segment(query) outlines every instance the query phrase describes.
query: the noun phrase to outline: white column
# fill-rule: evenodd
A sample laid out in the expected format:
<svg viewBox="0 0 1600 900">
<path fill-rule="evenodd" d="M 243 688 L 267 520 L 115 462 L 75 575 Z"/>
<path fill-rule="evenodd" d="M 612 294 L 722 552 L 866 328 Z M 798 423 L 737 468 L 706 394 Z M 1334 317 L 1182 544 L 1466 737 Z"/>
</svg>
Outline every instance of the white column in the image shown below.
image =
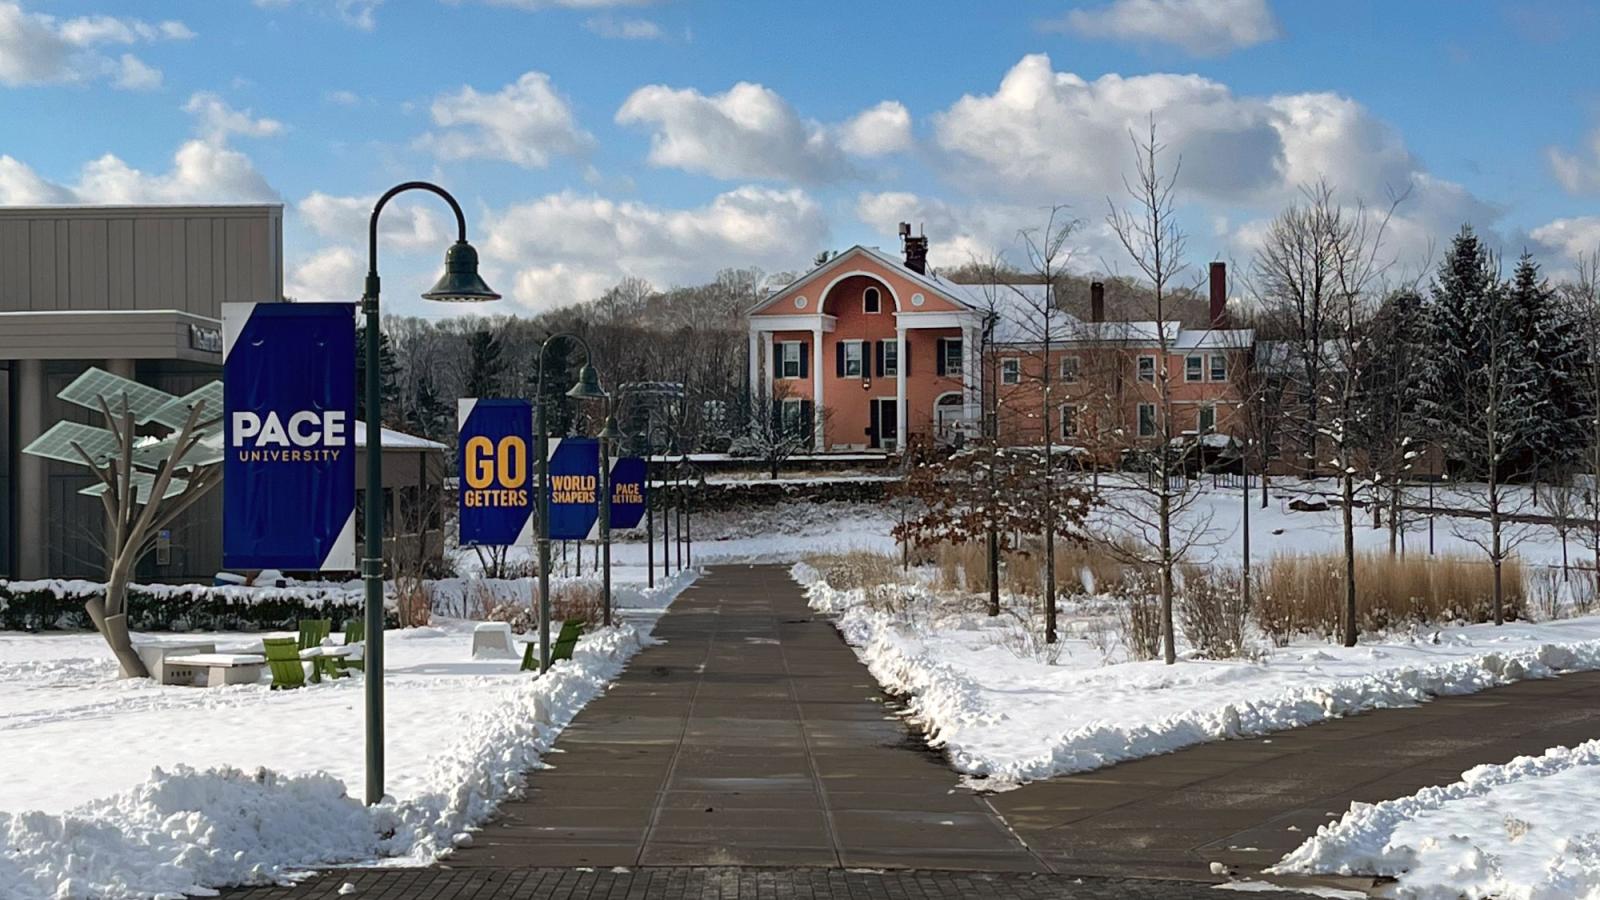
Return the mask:
<svg viewBox="0 0 1600 900">
<path fill-rule="evenodd" d="M 897 446 L 904 449 L 909 438 L 907 429 L 909 420 L 907 407 L 906 374 L 906 328 L 897 318 L 896 327 L 897 353 L 896 378 Z"/>
<path fill-rule="evenodd" d="M 759 333 L 752 323 L 748 338 L 748 356 L 749 378 L 748 383 L 752 402 L 764 393 L 760 380 L 761 365 L 759 343 Z"/>
<path fill-rule="evenodd" d="M 980 407 L 980 385 L 981 349 L 979 345 L 979 333 L 977 329 L 964 326 L 962 330 L 963 350 L 963 418 L 968 422 L 973 422 Z"/>
<path fill-rule="evenodd" d="M 823 384 L 824 380 L 823 361 L 823 335 L 822 324 L 820 318 L 812 329 L 812 358 L 811 373 L 813 385 L 813 420 L 815 452 L 825 452 L 827 448 L 825 442 L 825 431 L 823 423 L 824 399 Z"/>
<path fill-rule="evenodd" d="M 763 340 L 763 355 L 765 370 L 763 377 L 763 384 L 769 401 L 775 399 L 775 391 L 777 374 L 775 354 L 774 337 L 772 332 L 764 332 L 762 336 Z"/>
</svg>

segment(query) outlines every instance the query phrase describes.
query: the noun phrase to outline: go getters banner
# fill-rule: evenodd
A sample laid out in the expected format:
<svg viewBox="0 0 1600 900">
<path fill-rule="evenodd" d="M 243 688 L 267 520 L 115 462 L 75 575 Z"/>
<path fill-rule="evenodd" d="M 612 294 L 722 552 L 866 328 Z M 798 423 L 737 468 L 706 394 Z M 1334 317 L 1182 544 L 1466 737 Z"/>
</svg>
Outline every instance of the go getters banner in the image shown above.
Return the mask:
<svg viewBox="0 0 1600 900">
<path fill-rule="evenodd" d="M 530 474 L 532 439 L 532 406 L 529 401 L 513 399 L 464 399 L 458 401 L 459 451 L 459 525 L 461 545 L 503 546 L 532 544 L 534 520 Z"/>
<path fill-rule="evenodd" d="M 355 303 L 232 303 L 223 305 L 224 347 L 224 567 L 236 569 L 355 570 Z"/>
</svg>

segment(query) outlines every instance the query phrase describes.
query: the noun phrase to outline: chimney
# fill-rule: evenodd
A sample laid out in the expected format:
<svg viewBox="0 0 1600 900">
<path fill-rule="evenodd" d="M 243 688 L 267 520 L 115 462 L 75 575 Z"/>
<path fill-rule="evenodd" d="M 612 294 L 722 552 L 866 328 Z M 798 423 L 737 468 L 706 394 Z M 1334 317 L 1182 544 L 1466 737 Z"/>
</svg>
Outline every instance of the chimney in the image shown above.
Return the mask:
<svg viewBox="0 0 1600 900">
<path fill-rule="evenodd" d="M 910 224 L 902 221 L 899 225 L 899 232 L 903 242 L 906 267 L 920 274 L 926 274 L 927 265 L 928 241 L 925 235 L 912 236 Z"/>
<path fill-rule="evenodd" d="M 1100 281 L 1093 281 L 1090 286 L 1090 305 L 1091 321 L 1095 323 L 1103 322 L 1105 313 L 1104 296 L 1104 284 Z"/>
<path fill-rule="evenodd" d="M 1209 275 L 1210 300 L 1209 307 L 1211 328 L 1225 328 L 1227 320 L 1226 304 L 1227 300 L 1227 285 L 1226 264 L 1220 261 L 1210 262 Z"/>
</svg>

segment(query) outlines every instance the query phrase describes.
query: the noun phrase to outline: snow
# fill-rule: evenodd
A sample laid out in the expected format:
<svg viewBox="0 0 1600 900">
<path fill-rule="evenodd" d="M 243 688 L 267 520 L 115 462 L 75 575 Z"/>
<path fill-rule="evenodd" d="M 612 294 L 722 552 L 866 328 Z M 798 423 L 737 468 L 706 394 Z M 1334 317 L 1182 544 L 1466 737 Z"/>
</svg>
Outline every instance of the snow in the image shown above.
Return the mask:
<svg viewBox="0 0 1600 900">
<path fill-rule="evenodd" d="M 0 789 L 0 834 L 8 850 L 0 858 L 0 895 L 12 900 L 174 896 L 220 885 L 270 882 L 311 866 L 386 858 L 423 864 L 450 850 L 455 837 L 485 819 L 519 784 L 575 714 L 614 679 L 631 656 L 647 643 L 655 620 L 697 573 L 687 569 L 652 590 L 624 584 L 617 593 L 622 623 L 584 636 L 571 659 L 538 678 L 518 671 L 519 661 L 470 659 L 472 621 L 440 620 L 434 626 L 386 631 L 387 799 L 369 810 L 358 800 L 364 780 L 363 680 L 359 676 L 276 693 L 265 684 L 199 689 L 116 679 L 116 668 L 98 635 L 0 633 L 0 758 L 43 766 L 41 777 L 5 779 Z M 219 650 L 249 646 L 259 635 L 217 634 Z"/>
<path fill-rule="evenodd" d="M 1600 829 L 1593 816 L 1600 799 L 1600 741 L 1590 741 L 1571 748 L 1554 748 L 1539 756 L 1523 756 L 1501 765 L 1482 765 L 1464 772 L 1460 781 L 1374 804 L 1354 803 L 1341 820 L 1326 825 L 1273 869 L 1278 873 L 1382 875 L 1397 878 L 1395 896 L 1414 898 L 1504 898 L 1508 900 L 1554 900 L 1558 898 L 1600 898 Z"/>
<path fill-rule="evenodd" d="M 1372 709 L 1413 705 L 1439 695 L 1465 694 L 1527 678 L 1549 677 L 1564 671 L 1600 669 L 1600 616 L 1538 624 L 1480 625 L 1377 636 L 1352 649 L 1306 639 L 1282 648 L 1260 648 L 1257 659 L 1220 661 L 1185 659 L 1170 667 L 1159 662 L 1118 662 L 1097 647 L 1086 618 L 1064 615 L 1064 638 L 1054 665 L 1036 652 L 1018 652 L 1026 633 L 1017 619 L 942 605 L 927 588 L 913 585 L 892 589 L 898 597 L 833 589 L 804 563 L 793 570 L 816 610 L 837 614 L 837 626 L 882 686 L 909 698 L 908 710 L 959 771 L 995 787 L 1088 770 L 1206 742 L 1269 733 Z"/>
</svg>

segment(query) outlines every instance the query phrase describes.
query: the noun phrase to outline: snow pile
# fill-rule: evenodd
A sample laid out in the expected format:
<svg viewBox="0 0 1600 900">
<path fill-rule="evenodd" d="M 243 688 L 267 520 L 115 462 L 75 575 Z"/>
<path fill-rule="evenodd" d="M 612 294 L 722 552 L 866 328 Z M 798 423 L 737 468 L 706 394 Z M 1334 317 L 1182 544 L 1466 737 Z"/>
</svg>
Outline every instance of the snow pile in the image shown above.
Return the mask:
<svg viewBox="0 0 1600 900">
<path fill-rule="evenodd" d="M 0 814 L 0 897 L 17 900 L 178 897 L 228 885 L 282 882 L 304 868 L 387 857 L 421 865 L 449 852 L 462 834 L 486 819 L 523 781 L 573 717 L 608 685 L 637 651 L 650 643 L 654 617 L 699 574 L 686 569 L 650 591 L 632 586 L 618 593 L 624 622 L 582 637 L 571 660 L 557 663 L 542 677 L 517 672 L 517 662 L 464 661 L 469 624 L 389 632 L 390 797 L 370 809 L 349 794 L 360 785 L 360 679 L 350 679 L 288 692 L 269 692 L 265 685 L 199 690 L 126 682 L 83 684 L 98 668 L 74 656 L 36 673 L 62 682 L 53 705 L 7 713 L 18 758 L 42 758 L 63 746 L 93 748 L 103 758 L 94 768 L 122 772 L 146 757 L 142 735 L 154 726 L 179 759 L 210 758 L 210 769 L 172 763 L 131 787 L 60 812 L 32 811 Z M 261 754 L 284 764 L 250 769 L 214 762 L 219 754 L 229 760 Z M 61 790 L 105 775 L 63 769 L 62 778 L 46 777 Z M 0 644 L 0 654 L 50 649 L 35 636 Z M 108 749 L 106 740 L 126 731 L 122 750 Z M 91 637 L 65 636 L 49 641 L 74 644 Z M 413 732 L 434 743 L 414 747 Z"/>
<path fill-rule="evenodd" d="M 908 709 L 961 773 L 987 779 L 989 787 L 1090 770 L 1211 741 L 1269 733 L 1373 709 L 1414 705 L 1438 695 L 1465 694 L 1527 678 L 1550 677 L 1563 671 L 1600 669 L 1600 617 L 1537 625 L 1469 626 L 1390 638 L 1347 649 L 1308 641 L 1264 652 L 1259 660 L 1108 663 L 1089 640 L 1065 637 L 1055 665 L 1019 654 L 1007 645 L 1013 621 L 974 613 L 932 614 L 915 598 L 900 604 L 885 603 L 861 590 L 834 590 L 810 566 L 796 566 L 791 573 L 805 584 L 812 608 L 837 614 L 836 625 L 883 687 L 908 697 Z M 904 585 L 900 591 L 915 594 L 923 589 Z"/>
<path fill-rule="evenodd" d="M 1600 898 L 1600 823 L 1595 819 L 1600 793 L 1600 741 L 1590 741 L 1572 748 L 1555 748 L 1538 757 L 1520 757 L 1505 764 L 1474 767 L 1453 784 L 1426 788 L 1411 796 L 1373 804 L 1355 803 L 1340 821 L 1322 826 L 1316 835 L 1286 857 L 1271 871 L 1280 873 L 1359 874 L 1395 877 L 1397 896 L 1449 900 L 1459 897 L 1540 900 L 1560 898 Z"/>
</svg>

